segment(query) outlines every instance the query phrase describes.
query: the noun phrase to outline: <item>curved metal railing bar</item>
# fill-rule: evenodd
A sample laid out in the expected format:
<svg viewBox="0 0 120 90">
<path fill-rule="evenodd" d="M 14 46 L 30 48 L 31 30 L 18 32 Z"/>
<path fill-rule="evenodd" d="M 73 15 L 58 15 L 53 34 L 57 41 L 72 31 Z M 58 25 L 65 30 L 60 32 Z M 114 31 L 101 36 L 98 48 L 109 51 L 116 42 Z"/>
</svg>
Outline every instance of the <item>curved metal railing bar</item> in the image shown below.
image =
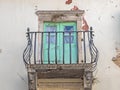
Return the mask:
<svg viewBox="0 0 120 90">
<path fill-rule="evenodd" d="M 27 30 L 27 34 L 26 32 L 27 36 L 26 35 L 27 39 L 27 42 L 28 40 L 27 45 L 23 53 L 23 60 L 25 64 L 25 65 L 30 64 L 30 59 L 32 55 L 32 43 L 29 31 L 29 27 Z"/>
<path fill-rule="evenodd" d="M 96 69 L 97 64 L 98 60 L 99 52 L 95 45 L 94 46 L 93 37 L 92 27 L 91 26 L 90 31 L 92 32 L 88 33 L 88 35 L 89 47 L 91 56 L 92 70 L 93 71 L 97 70 Z M 91 69 L 91 68 L 90 67 L 90 69 Z"/>
</svg>

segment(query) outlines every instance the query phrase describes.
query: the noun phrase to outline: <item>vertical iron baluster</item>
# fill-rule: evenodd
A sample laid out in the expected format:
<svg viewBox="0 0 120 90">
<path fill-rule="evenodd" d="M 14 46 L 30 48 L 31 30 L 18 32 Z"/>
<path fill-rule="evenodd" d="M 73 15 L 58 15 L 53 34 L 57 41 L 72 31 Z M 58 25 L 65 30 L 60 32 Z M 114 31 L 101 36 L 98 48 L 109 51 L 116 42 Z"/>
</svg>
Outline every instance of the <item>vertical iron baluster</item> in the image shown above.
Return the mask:
<svg viewBox="0 0 120 90">
<path fill-rule="evenodd" d="M 84 61 L 86 64 L 86 44 L 85 39 L 86 41 L 85 36 L 85 31 L 83 31 L 83 37 L 84 41 L 83 39 L 84 49 Z"/>
<path fill-rule="evenodd" d="M 70 65 L 72 63 L 71 58 L 71 32 L 69 32 L 69 44 L 70 54 L 69 52 L 70 58 Z"/>
<path fill-rule="evenodd" d="M 90 33 L 89 31 L 90 35 L 90 42 L 89 40 L 90 45 L 91 57 L 91 64 L 93 61 L 93 56 L 94 56 L 92 51 L 93 41 L 93 31 L 92 33 L 93 28 L 91 26 L 90 28 Z"/>
<path fill-rule="evenodd" d="M 48 64 L 50 64 L 50 32 L 48 32 Z"/>
<path fill-rule="evenodd" d="M 29 47 L 30 45 L 29 53 L 29 57 L 28 55 L 29 60 L 29 64 L 31 64 L 31 60 L 30 59 L 31 55 L 30 54 L 32 45 L 31 47 L 31 41 L 30 37 L 31 39 L 30 34 L 29 32 L 28 34 L 29 45 L 30 43 Z"/>
<path fill-rule="evenodd" d="M 57 64 L 57 32 L 55 32 L 55 64 Z"/>
<path fill-rule="evenodd" d="M 64 38 L 64 31 L 63 34 L 63 65 L 65 63 L 64 60 L 64 50 L 65 52 L 64 47 L 64 43 L 65 45 Z"/>
<path fill-rule="evenodd" d="M 30 32 L 29 34 L 30 30 L 31 29 L 27 28 L 27 35 L 28 39 L 27 37 L 28 41 L 28 45 L 30 48 L 31 43 L 30 42 Z M 28 60 L 29 64 L 31 64 L 30 61 L 30 51 L 28 51 Z M 31 49 L 29 49 L 29 50 L 30 50 Z"/>
<path fill-rule="evenodd" d="M 34 39 L 34 64 L 36 64 L 36 34 L 35 32 Z"/>
<path fill-rule="evenodd" d="M 90 37 L 92 41 L 93 39 L 93 30 L 92 32 L 93 28 L 91 26 L 90 28 Z"/>
<path fill-rule="evenodd" d="M 41 64 L 43 64 L 43 56 L 42 58 L 43 54 L 43 32 L 41 32 Z"/>
<path fill-rule="evenodd" d="M 80 33 L 76 31 L 76 41 L 77 49 L 76 47 L 77 53 L 77 65 L 79 62 L 79 50 L 78 43 L 79 45 L 78 40 L 78 33 Z"/>
<path fill-rule="evenodd" d="M 32 52 L 32 45 L 33 37 L 33 33 L 29 33 L 30 46 L 29 57 L 29 61 L 30 65 L 32 62 L 31 58 Z"/>
<path fill-rule="evenodd" d="M 87 32 L 88 38 L 89 50 L 91 57 L 91 63 L 93 59 L 92 49 L 91 46 L 92 45 L 90 35 L 91 32 Z"/>
</svg>

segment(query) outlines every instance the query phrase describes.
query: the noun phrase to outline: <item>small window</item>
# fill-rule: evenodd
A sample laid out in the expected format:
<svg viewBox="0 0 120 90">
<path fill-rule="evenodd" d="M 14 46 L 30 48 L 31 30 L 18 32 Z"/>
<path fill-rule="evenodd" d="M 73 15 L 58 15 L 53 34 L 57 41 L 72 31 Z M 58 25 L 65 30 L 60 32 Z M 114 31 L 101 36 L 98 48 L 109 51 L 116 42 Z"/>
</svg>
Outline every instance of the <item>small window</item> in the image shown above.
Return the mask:
<svg viewBox="0 0 120 90">
<path fill-rule="evenodd" d="M 57 31 L 57 26 L 49 26 L 49 24 L 46 28 L 46 30 L 47 32 L 51 32 L 51 33 L 46 33 L 46 42 L 50 44 L 55 44 L 56 38 L 56 37 L 55 33 L 52 33 L 53 32 Z"/>
<path fill-rule="evenodd" d="M 57 26 L 48 26 L 50 25 L 46 26 L 46 31 L 49 32 L 55 32 L 57 30 Z"/>
<path fill-rule="evenodd" d="M 74 39 L 74 35 L 73 37 L 72 33 L 69 32 L 73 31 L 74 31 L 74 30 L 73 26 L 65 26 L 64 29 L 65 33 L 64 38 L 64 43 L 73 43 Z"/>
<path fill-rule="evenodd" d="M 73 26 L 65 26 L 64 29 L 65 33 L 66 32 L 74 31 L 74 30 Z"/>
</svg>

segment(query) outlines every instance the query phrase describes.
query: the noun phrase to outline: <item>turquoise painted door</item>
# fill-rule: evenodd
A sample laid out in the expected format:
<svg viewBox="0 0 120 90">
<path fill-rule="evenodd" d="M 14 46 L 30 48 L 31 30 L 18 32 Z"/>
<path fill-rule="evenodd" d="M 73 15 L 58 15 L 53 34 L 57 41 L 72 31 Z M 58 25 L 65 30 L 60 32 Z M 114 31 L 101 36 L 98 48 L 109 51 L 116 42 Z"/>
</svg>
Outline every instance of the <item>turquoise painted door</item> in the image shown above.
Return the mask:
<svg viewBox="0 0 120 90">
<path fill-rule="evenodd" d="M 60 41 L 55 39 L 60 37 L 58 35 L 57 36 L 55 32 L 59 31 L 59 25 L 60 24 L 56 23 L 45 22 L 44 25 L 44 31 L 48 33 L 44 33 L 43 38 L 43 63 L 46 64 L 50 64 L 48 63 L 53 64 L 55 64 L 56 59 L 57 60 L 59 52 L 58 49 L 58 42 Z M 50 32 L 52 33 L 49 33 Z"/>
<path fill-rule="evenodd" d="M 44 58 L 44 64 L 49 64 L 47 63 L 53 64 L 57 63 L 58 64 L 68 64 L 72 63 L 73 64 L 77 63 L 77 47 L 76 42 L 77 44 L 76 37 L 76 32 L 73 31 L 76 31 L 76 22 L 65 22 L 55 23 L 49 22 L 45 22 L 44 25 L 44 31 L 47 32 L 52 32 L 50 33 L 45 33 L 44 36 L 43 46 L 44 54 L 43 52 Z M 57 33 L 57 34 L 55 33 L 56 31 Z"/>
<path fill-rule="evenodd" d="M 65 23 L 61 23 L 60 26 L 60 31 L 63 31 L 64 33 L 64 35 L 60 35 L 60 55 L 63 55 L 61 56 L 62 58 L 60 59 L 64 60 L 65 65 L 66 64 L 70 64 L 70 63 L 74 64 L 77 63 L 77 46 L 76 35 L 76 31 L 75 33 L 76 29 L 76 23 L 74 22 L 63 22 Z"/>
</svg>

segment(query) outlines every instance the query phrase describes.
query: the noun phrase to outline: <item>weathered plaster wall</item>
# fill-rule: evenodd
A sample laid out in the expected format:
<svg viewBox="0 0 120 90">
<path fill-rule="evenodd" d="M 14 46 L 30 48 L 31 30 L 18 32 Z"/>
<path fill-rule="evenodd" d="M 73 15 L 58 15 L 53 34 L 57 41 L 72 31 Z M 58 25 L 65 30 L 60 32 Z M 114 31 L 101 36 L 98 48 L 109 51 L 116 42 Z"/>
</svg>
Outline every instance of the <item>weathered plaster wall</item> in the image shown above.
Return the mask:
<svg viewBox="0 0 120 90">
<path fill-rule="evenodd" d="M 94 90 L 119 90 L 120 86 L 120 68 L 115 65 L 112 61 L 112 57 L 116 55 L 115 48 L 118 47 L 120 48 L 120 0 L 73 0 L 73 1 L 70 5 L 66 5 L 64 0 L 0 0 L 0 90 L 27 90 L 27 81 L 26 70 L 24 66 L 24 64 L 22 60 L 22 54 L 24 49 L 26 45 L 26 38 L 25 36 L 26 28 L 29 27 L 33 30 L 37 30 L 37 17 L 34 13 L 36 8 L 39 10 L 69 10 L 75 5 L 82 9 L 86 11 L 86 13 L 85 17 L 88 22 L 88 24 L 94 28 L 95 34 L 95 38 L 94 36 L 96 46 L 98 47 L 100 54 L 98 65 L 98 67 L 95 73 L 95 77 L 98 78 L 93 86 Z"/>
<path fill-rule="evenodd" d="M 0 56 L 0 90 L 27 90 L 27 81 L 26 70 L 24 64 L 22 60 L 22 54 L 24 49 L 26 45 L 26 37 L 25 32 L 26 34 L 26 28 L 30 26 L 32 28 L 37 27 L 37 21 L 36 16 L 34 13 L 34 8 L 31 4 L 30 2 L 22 0 L 0 0 L 0 51 L 1 49 Z"/>
</svg>

